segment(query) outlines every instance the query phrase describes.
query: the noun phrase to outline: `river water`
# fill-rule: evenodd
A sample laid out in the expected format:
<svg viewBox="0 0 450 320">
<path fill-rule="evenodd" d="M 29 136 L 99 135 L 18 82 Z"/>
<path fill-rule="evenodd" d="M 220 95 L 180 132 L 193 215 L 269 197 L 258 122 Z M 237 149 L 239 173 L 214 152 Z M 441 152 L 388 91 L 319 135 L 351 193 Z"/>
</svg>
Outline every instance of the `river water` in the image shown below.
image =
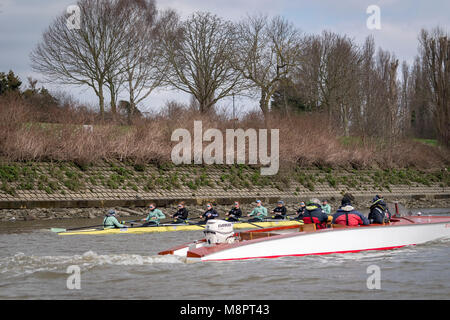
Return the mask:
<svg viewBox="0 0 450 320">
<path fill-rule="evenodd" d="M 157 252 L 181 243 L 203 237 L 202 231 L 154 233 L 137 235 L 129 234 L 108 235 L 60 236 L 49 231 L 50 227 L 73 227 L 91 225 L 101 222 L 91 219 L 68 220 L 8 222 L 0 223 L 0 299 L 168 299 L 212 300 L 219 299 L 250 300 L 349 299 L 450 299 L 450 241 L 446 240 L 387 251 L 366 252 L 320 256 L 290 257 L 275 259 L 201 263 L 185 263 L 183 259 L 169 256 L 158 256 Z M 69 266 L 77 266 L 80 271 L 80 289 L 69 289 L 67 282 L 71 275 L 68 271 Z M 368 289 L 368 279 L 373 273 L 368 271 L 374 266 L 380 270 L 381 279 L 379 288 Z M 450 208 L 444 209 L 420 210 L 425 213 L 450 215 Z"/>
</svg>

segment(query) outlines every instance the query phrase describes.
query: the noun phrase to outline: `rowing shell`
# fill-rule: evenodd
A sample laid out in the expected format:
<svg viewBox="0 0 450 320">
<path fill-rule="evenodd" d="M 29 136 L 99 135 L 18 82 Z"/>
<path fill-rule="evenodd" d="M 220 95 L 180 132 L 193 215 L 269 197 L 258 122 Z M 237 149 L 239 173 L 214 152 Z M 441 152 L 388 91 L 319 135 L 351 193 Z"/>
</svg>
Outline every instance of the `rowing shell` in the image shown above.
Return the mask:
<svg viewBox="0 0 450 320">
<path fill-rule="evenodd" d="M 134 227 L 126 228 L 104 229 L 88 229 L 72 231 L 60 232 L 57 234 L 62 235 L 94 235 L 117 234 L 138 234 L 156 232 L 186 231 L 204 230 L 204 226 L 195 225 L 177 224 L 169 224 L 153 227 Z M 236 229 L 253 229 L 259 226 L 263 228 L 290 226 L 300 225 L 304 223 L 296 221 L 286 220 L 279 221 L 273 219 L 272 221 L 256 222 L 252 223 L 240 222 L 234 223 L 233 228 Z"/>
</svg>

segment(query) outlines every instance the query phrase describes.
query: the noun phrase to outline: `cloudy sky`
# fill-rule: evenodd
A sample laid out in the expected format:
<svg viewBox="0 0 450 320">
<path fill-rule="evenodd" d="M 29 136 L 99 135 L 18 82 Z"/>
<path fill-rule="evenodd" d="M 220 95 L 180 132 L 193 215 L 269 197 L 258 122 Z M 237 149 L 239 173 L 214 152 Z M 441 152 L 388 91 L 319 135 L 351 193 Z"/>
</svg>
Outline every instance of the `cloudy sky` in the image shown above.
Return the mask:
<svg viewBox="0 0 450 320">
<path fill-rule="evenodd" d="M 238 20 L 248 13 L 265 13 L 271 15 L 281 15 L 287 18 L 305 33 L 319 33 L 324 30 L 328 30 L 348 35 L 361 44 L 366 36 L 373 35 L 377 46 L 395 53 L 400 60 L 412 62 L 417 52 L 417 37 L 421 28 L 430 29 L 438 25 L 450 31 L 450 0 L 339 0 L 319 0 L 315 1 L 289 0 L 156 0 L 159 9 L 174 8 L 184 17 L 196 11 L 209 11 L 231 20 Z M 0 71 L 6 72 L 11 69 L 19 75 L 25 84 L 28 76 L 41 80 L 41 75 L 33 73 L 30 66 L 29 53 L 40 40 L 42 34 L 56 16 L 64 12 L 69 5 L 75 4 L 77 0 L 0 0 Z M 187 96 L 171 91 L 160 91 L 151 95 L 142 108 L 156 110 L 169 100 L 187 101 Z M 71 91 L 80 101 L 95 102 L 95 97 L 89 90 L 41 83 L 49 89 Z M 371 5 L 376 5 L 380 8 L 381 30 L 368 29 L 366 23 L 371 14 L 365 11 Z M 238 100 L 238 108 L 250 108 L 257 105 L 257 101 Z M 231 102 L 225 100 L 224 105 Z"/>
</svg>

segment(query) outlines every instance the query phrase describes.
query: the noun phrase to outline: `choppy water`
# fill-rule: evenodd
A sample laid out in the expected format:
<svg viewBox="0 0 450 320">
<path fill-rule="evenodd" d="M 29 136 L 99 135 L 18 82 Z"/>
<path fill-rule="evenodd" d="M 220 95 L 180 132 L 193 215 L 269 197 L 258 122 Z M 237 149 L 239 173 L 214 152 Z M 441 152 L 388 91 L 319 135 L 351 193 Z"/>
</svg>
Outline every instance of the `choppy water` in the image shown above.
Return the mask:
<svg viewBox="0 0 450 320">
<path fill-rule="evenodd" d="M 96 224 L 95 220 L 81 220 L 77 221 L 0 223 L 0 299 L 217 299 L 287 299 L 291 300 L 304 299 L 450 299 L 450 240 L 441 241 L 389 251 L 367 252 L 322 256 L 290 257 L 274 259 L 203 263 L 185 263 L 183 259 L 169 256 L 158 256 L 157 252 L 177 244 L 202 237 L 202 231 L 153 233 L 139 235 L 127 234 L 96 236 L 59 236 L 48 231 L 50 227 L 60 226 L 71 227 Z M 377 265 L 381 271 L 381 288 L 372 290 L 367 288 L 367 267 Z M 81 289 L 67 289 L 68 276 L 67 268 L 76 264 L 81 270 Z M 450 209 L 444 209 L 434 213 L 450 213 Z"/>
</svg>

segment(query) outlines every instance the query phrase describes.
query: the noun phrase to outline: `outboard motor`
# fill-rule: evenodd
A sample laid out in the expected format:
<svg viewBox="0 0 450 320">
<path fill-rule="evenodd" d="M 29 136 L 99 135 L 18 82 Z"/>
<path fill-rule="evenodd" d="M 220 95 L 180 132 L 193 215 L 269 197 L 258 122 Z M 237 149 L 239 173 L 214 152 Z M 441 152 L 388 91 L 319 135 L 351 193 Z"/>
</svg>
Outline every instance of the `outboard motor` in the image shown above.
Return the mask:
<svg viewBox="0 0 450 320">
<path fill-rule="evenodd" d="M 229 243 L 234 242 L 234 237 L 233 224 L 227 221 L 215 219 L 212 219 L 207 221 L 204 232 L 206 240 L 208 244 Z"/>
</svg>

